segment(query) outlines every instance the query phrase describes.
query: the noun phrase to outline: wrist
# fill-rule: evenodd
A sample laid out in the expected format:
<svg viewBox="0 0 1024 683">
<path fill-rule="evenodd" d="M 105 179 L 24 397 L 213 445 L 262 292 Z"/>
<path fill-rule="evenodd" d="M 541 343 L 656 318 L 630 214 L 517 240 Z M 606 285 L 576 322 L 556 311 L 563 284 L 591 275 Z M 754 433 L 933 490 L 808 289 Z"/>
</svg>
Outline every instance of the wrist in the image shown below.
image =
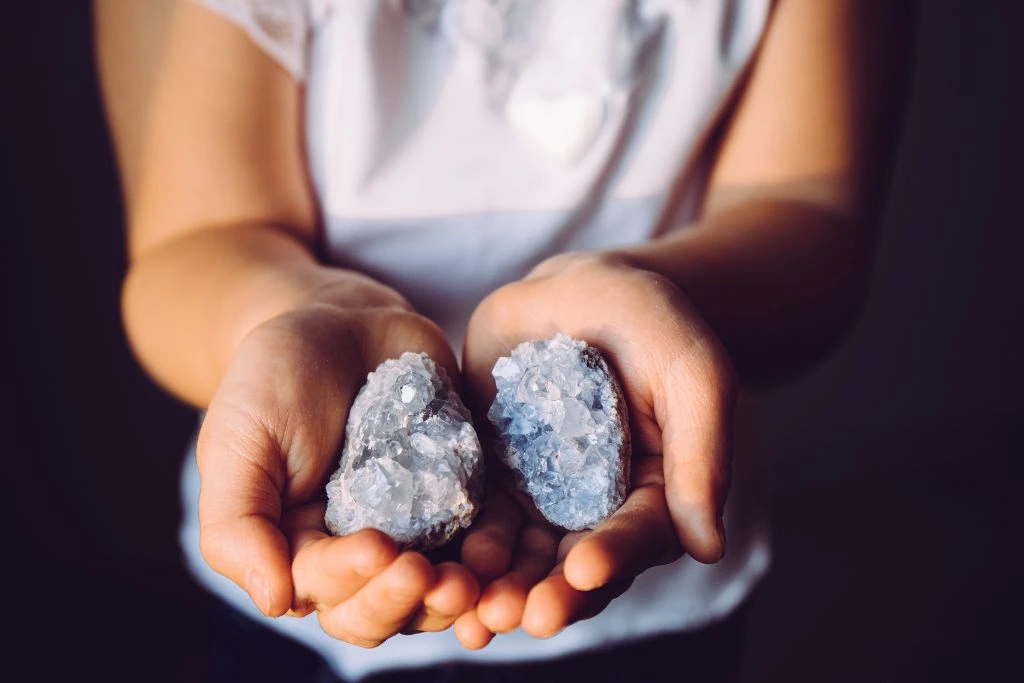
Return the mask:
<svg viewBox="0 0 1024 683">
<path fill-rule="evenodd" d="M 552 289 L 561 293 L 560 318 L 573 329 L 596 331 L 587 301 L 600 300 L 605 309 L 614 308 L 643 315 L 659 315 L 666 310 L 684 325 L 686 342 L 692 352 L 705 358 L 707 364 L 719 369 L 723 376 L 735 375 L 733 360 L 717 331 L 688 291 L 658 265 L 661 255 L 646 244 L 606 250 L 564 253 L 542 261 L 524 279 L 524 284 L 546 286 L 541 280 L 549 280 Z M 637 319 L 635 329 L 641 329 L 645 324 Z M 629 314 L 623 313 L 623 318 L 630 318 Z"/>
<path fill-rule="evenodd" d="M 135 255 L 122 288 L 122 316 L 128 338 L 139 363 L 157 383 L 181 399 L 198 406 L 205 406 L 242 339 L 263 323 L 284 314 L 314 305 L 328 304 L 335 307 L 384 306 L 409 306 L 397 292 L 353 271 L 327 267 L 317 261 L 307 243 L 269 225 L 244 225 L 192 232 Z"/>
<path fill-rule="evenodd" d="M 314 281 L 314 286 L 296 297 L 294 308 L 302 308 L 310 306 L 329 306 L 340 310 L 351 311 L 366 309 L 394 309 L 405 312 L 414 312 L 414 308 L 405 296 L 393 288 L 359 272 L 326 266 L 318 266 Z"/>
<path fill-rule="evenodd" d="M 263 275 L 265 282 L 252 282 L 253 294 L 250 298 L 254 303 L 244 314 L 237 317 L 231 334 L 230 349 L 231 354 L 251 331 L 270 320 L 316 310 L 326 311 L 348 318 L 359 318 L 362 312 L 391 310 L 397 312 L 413 312 L 413 308 L 406 298 L 394 289 L 358 272 L 311 263 L 285 272 L 268 272 Z"/>
</svg>

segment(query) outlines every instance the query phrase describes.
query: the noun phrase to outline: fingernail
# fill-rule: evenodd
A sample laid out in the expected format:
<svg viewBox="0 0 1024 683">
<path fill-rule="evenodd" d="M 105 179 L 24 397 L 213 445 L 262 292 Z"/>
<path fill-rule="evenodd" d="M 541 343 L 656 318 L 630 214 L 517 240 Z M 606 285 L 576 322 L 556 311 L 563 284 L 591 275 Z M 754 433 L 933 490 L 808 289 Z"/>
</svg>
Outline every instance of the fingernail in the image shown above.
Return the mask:
<svg viewBox="0 0 1024 683">
<path fill-rule="evenodd" d="M 248 588 L 248 592 L 251 598 L 264 615 L 270 616 L 271 609 L 270 588 L 262 572 L 254 568 L 250 570 L 247 583 Z"/>
</svg>

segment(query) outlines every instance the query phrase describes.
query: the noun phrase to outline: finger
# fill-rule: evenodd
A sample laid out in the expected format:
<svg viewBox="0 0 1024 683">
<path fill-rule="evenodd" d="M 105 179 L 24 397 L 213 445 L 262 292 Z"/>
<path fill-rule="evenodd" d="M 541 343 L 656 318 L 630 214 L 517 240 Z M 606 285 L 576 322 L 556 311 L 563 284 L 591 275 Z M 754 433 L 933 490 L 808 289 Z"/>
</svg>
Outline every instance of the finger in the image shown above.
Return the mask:
<svg viewBox="0 0 1024 683">
<path fill-rule="evenodd" d="M 496 358 L 506 352 L 516 340 L 547 337 L 556 329 L 587 341 L 603 351 L 621 379 L 634 423 L 638 445 L 648 452 L 663 454 L 668 508 L 676 530 L 686 550 L 698 561 L 715 562 L 724 554 L 725 539 L 721 519 L 729 477 L 731 415 L 735 394 L 735 381 L 729 359 L 709 327 L 679 289 L 665 278 L 642 270 L 585 263 L 573 271 L 574 278 L 560 277 L 556 297 L 544 277 L 501 288 L 481 304 L 470 321 L 464 353 L 468 384 L 473 393 L 487 399 L 494 396 L 494 382 L 489 373 Z M 597 291 L 603 299 L 605 314 L 599 325 L 587 308 L 577 305 L 584 295 L 593 297 Z M 515 330 L 514 338 L 493 330 Z"/>
<path fill-rule="evenodd" d="M 527 632 L 536 637 L 548 637 L 555 634 L 567 625 L 575 603 L 582 599 L 583 593 L 572 589 L 563 578 L 564 561 L 575 546 L 585 539 L 591 532 L 583 531 L 566 534 L 560 541 L 556 550 L 555 565 L 531 587 L 524 602 L 520 624 Z M 527 630 L 527 613 L 531 613 L 529 618 L 530 626 Z"/>
<path fill-rule="evenodd" d="M 453 561 L 438 565 L 435 569 L 436 574 L 435 585 L 424 598 L 423 605 L 406 625 L 402 631 L 408 633 L 441 631 L 450 627 L 458 617 L 472 608 L 479 595 L 479 587 L 473 575 L 463 566 Z"/>
<path fill-rule="evenodd" d="M 663 492 L 655 487 L 645 487 L 633 492 L 619 511 L 570 551 L 566 558 L 564 572 L 568 583 L 578 590 L 587 591 L 599 588 L 618 578 L 632 578 L 651 567 L 672 561 L 681 556 L 682 550 L 665 503 Z"/>
<path fill-rule="evenodd" d="M 516 545 L 513 563 L 509 573 L 494 581 L 484 589 L 477 606 L 477 615 L 484 627 L 495 633 L 504 633 L 515 629 L 520 625 L 529 592 L 534 585 L 550 572 L 557 560 L 558 536 L 551 528 L 538 524 L 529 524 L 523 527 Z"/>
<path fill-rule="evenodd" d="M 488 486 L 487 503 L 465 537 L 462 548 L 462 562 L 477 578 L 481 585 L 486 585 L 508 570 L 519 531 L 523 521 L 523 515 L 519 506 L 499 486 Z"/>
<path fill-rule="evenodd" d="M 666 502 L 678 535 L 687 553 L 700 562 L 711 563 L 724 557 L 726 541 L 722 517 L 730 477 L 732 411 L 735 395 L 734 382 L 726 365 L 707 354 L 692 353 L 675 359 L 664 374 L 661 392 L 665 399 L 656 406 L 662 431 Z"/>
<path fill-rule="evenodd" d="M 454 623 L 453 627 L 456 637 L 465 648 L 471 650 L 481 649 L 491 642 L 495 634 L 484 626 L 479 619 L 477 612 L 474 608 L 458 617 Z"/>
<path fill-rule="evenodd" d="M 349 598 L 361 589 L 373 578 L 385 571 L 398 555 L 396 543 L 385 534 L 373 529 L 366 529 L 347 536 L 335 537 L 318 530 L 307 529 L 296 533 L 293 537 L 294 556 L 292 570 L 295 594 L 294 610 L 301 614 L 312 609 L 329 609 Z"/>
<path fill-rule="evenodd" d="M 653 566 L 673 561 L 681 555 L 682 550 L 667 507 L 663 485 L 661 458 L 648 457 L 637 460 L 634 466 L 635 487 L 620 508 L 608 519 L 578 542 L 568 553 L 564 562 L 564 574 L 567 582 L 577 590 L 590 591 L 605 585 L 617 578 L 631 578 Z"/>
<path fill-rule="evenodd" d="M 320 623 L 324 631 L 337 638 L 362 647 L 374 647 L 395 634 L 408 622 L 420 607 L 425 597 L 434 584 L 434 568 L 423 555 L 413 552 L 405 552 L 397 557 L 388 568 L 372 579 L 359 591 L 349 599 L 331 609 L 318 612 Z"/>
<path fill-rule="evenodd" d="M 281 494 L 285 479 L 284 467 L 272 437 L 259 425 L 239 413 L 222 409 L 215 404 L 209 410 L 201 428 L 197 446 L 197 456 L 202 484 L 199 499 L 200 549 L 205 560 L 214 570 L 230 579 L 246 591 L 260 611 L 267 616 L 281 616 L 291 607 L 293 594 L 288 542 L 278 527 L 281 510 Z"/>
<path fill-rule="evenodd" d="M 554 636 L 573 623 L 597 615 L 615 598 L 627 590 L 632 583 L 633 578 L 619 579 L 593 591 L 579 591 L 572 587 L 565 578 L 559 567 L 530 591 L 522 618 L 522 629 L 536 638 L 548 638 Z"/>
</svg>

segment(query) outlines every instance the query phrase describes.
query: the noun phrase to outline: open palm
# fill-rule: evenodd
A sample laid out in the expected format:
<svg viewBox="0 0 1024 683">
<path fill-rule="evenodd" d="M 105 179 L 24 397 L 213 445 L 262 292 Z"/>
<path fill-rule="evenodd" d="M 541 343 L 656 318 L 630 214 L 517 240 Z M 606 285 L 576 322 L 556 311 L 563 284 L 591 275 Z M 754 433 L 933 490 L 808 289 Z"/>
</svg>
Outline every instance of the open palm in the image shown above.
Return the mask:
<svg viewBox="0 0 1024 683">
<path fill-rule="evenodd" d="M 442 631 L 474 603 L 478 593 L 477 582 L 463 566 L 453 562 L 434 565 L 420 553 L 399 551 L 389 536 L 371 529 L 339 538 L 324 531 L 324 481 L 336 466 L 350 404 L 369 373 L 382 361 L 408 351 L 426 351 L 458 379 L 453 352 L 436 325 L 398 305 L 352 310 L 318 303 L 274 319 L 256 328 L 242 342 L 204 417 L 196 450 L 202 483 L 199 505 L 201 550 L 209 565 L 245 589 L 261 611 L 269 616 L 316 614 L 326 633 L 353 644 L 370 647 L 403 630 Z"/>
<path fill-rule="evenodd" d="M 721 347 L 682 293 L 668 280 L 608 254 L 569 254 L 543 263 L 522 281 L 505 286 L 480 303 L 468 326 L 463 361 L 468 396 L 486 449 L 493 441 L 484 417 L 496 390 L 490 373 L 495 361 L 523 341 L 546 338 L 560 332 L 582 339 L 603 351 L 622 381 L 633 433 L 632 489 L 622 507 L 594 530 L 567 533 L 544 522 L 528 499 L 513 486 L 511 475 L 495 463 L 491 468 L 488 506 L 463 543 L 462 560 L 485 587 L 476 608 L 455 621 L 456 634 L 467 648 L 483 647 L 494 635 L 520 627 L 536 637 L 549 637 L 572 623 L 597 614 L 647 568 L 676 560 L 685 552 L 702 562 L 715 562 L 724 554 L 725 541 L 721 519 L 729 478 L 729 426 L 735 389 L 730 364 Z"/>
</svg>

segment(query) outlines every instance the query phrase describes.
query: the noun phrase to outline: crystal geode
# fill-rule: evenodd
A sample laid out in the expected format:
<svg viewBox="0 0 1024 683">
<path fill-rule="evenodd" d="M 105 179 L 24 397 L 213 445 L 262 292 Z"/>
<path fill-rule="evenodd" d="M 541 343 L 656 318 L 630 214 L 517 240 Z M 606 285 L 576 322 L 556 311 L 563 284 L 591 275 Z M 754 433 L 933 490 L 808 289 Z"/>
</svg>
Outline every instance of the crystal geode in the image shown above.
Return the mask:
<svg viewBox="0 0 1024 683">
<path fill-rule="evenodd" d="M 428 549 L 440 546 L 472 522 L 483 500 L 483 457 L 470 414 L 452 387 L 445 371 L 426 355 L 406 352 L 398 359 L 385 360 L 371 373 L 350 408 L 340 465 L 327 484 L 328 505 L 324 521 L 329 531 L 339 536 L 374 527 L 390 535 L 402 548 Z"/>
<path fill-rule="evenodd" d="M 584 342 L 560 334 L 549 340 L 523 342 L 510 355 L 499 359 L 492 370 L 498 393 L 487 415 L 497 433 L 500 458 L 511 470 L 519 488 L 529 495 L 540 512 L 549 522 L 569 530 L 591 529 L 612 514 L 625 500 L 629 484 L 630 437 L 624 397 L 613 373 L 598 351 Z"/>
</svg>

